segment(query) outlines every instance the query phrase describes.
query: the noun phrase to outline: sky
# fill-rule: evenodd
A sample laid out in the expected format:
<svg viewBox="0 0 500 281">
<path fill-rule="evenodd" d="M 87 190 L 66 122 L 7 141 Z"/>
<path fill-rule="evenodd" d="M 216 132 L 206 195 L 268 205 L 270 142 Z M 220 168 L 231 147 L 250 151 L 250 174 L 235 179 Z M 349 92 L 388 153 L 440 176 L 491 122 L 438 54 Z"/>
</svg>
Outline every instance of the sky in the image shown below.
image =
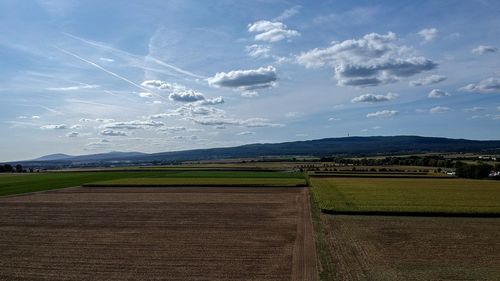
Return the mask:
<svg viewBox="0 0 500 281">
<path fill-rule="evenodd" d="M 33 158 L 54 153 L 77 155 L 116 151 L 164 152 L 189 149 L 350 136 L 395 135 L 417 135 L 486 140 L 500 138 L 500 4 L 497 0 L 457 1 L 287 1 L 283 0 L 225 1 L 153 0 L 149 1 L 45 0 L 0 0 L 0 162 Z"/>
</svg>

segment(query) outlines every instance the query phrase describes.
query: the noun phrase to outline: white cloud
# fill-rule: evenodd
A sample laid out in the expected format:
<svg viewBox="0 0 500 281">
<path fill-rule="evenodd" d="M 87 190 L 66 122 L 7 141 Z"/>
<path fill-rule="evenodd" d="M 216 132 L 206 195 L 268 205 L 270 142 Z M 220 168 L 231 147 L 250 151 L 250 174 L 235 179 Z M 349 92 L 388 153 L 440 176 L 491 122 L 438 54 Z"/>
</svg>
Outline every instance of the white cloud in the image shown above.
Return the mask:
<svg viewBox="0 0 500 281">
<path fill-rule="evenodd" d="M 146 92 L 140 92 L 139 95 L 140 97 L 147 98 L 152 98 L 153 96 L 153 94 Z"/>
<path fill-rule="evenodd" d="M 56 91 L 74 91 L 88 89 L 93 89 L 101 87 L 98 85 L 93 85 L 83 84 L 81 85 L 72 86 L 64 87 L 57 87 L 47 88 L 47 90 Z"/>
<path fill-rule="evenodd" d="M 461 90 L 470 92 L 483 93 L 500 93 L 500 79 L 498 78 L 488 78 L 476 83 L 471 83 L 459 89 Z"/>
<path fill-rule="evenodd" d="M 438 30 L 435 28 L 425 28 L 427 29 L 422 29 L 422 30 L 418 32 L 418 36 L 419 35 L 426 41 L 430 41 L 434 40 L 437 36 L 438 34 Z"/>
<path fill-rule="evenodd" d="M 389 92 L 387 95 L 364 94 L 360 96 L 356 97 L 351 100 L 352 103 L 373 103 L 384 102 L 392 100 L 398 98 L 399 96 L 398 94 L 392 93 Z"/>
<path fill-rule="evenodd" d="M 382 111 L 378 111 L 373 113 L 369 113 L 365 116 L 368 118 L 387 118 L 395 116 L 399 114 L 399 112 L 395 110 L 384 110 Z"/>
<path fill-rule="evenodd" d="M 191 90 L 185 89 L 187 90 L 181 91 L 177 91 L 169 94 L 169 99 L 173 101 L 182 102 L 193 102 L 203 100 L 205 99 L 204 95 L 198 92 Z"/>
<path fill-rule="evenodd" d="M 41 129 L 46 130 L 61 130 L 66 129 L 69 127 L 65 124 L 52 124 L 50 125 L 45 125 L 40 127 Z"/>
<path fill-rule="evenodd" d="M 431 113 L 443 113 L 451 110 L 450 108 L 441 106 L 437 106 L 432 108 L 428 111 Z"/>
<path fill-rule="evenodd" d="M 36 115 L 35 115 L 30 118 L 34 119 L 41 119 L 41 117 Z"/>
<path fill-rule="evenodd" d="M 156 121 L 150 120 L 132 120 L 134 121 L 108 123 L 101 126 L 102 129 L 118 129 L 118 130 L 122 129 L 133 130 L 138 129 L 155 128 L 160 127 L 165 125 L 163 124 L 165 123 Z"/>
<path fill-rule="evenodd" d="M 450 96 L 450 94 L 449 93 L 439 89 L 433 89 L 428 93 L 428 97 L 431 98 L 440 98 L 448 96 Z"/>
<path fill-rule="evenodd" d="M 126 133 L 128 132 L 115 130 L 109 129 L 105 129 L 100 132 L 101 135 L 108 136 L 127 136 L 130 134 Z"/>
<path fill-rule="evenodd" d="M 267 67 L 262 67 L 257 69 L 243 70 L 238 70 L 227 72 L 219 72 L 215 74 L 216 75 L 207 79 L 209 85 L 217 87 L 224 87 L 231 88 L 243 91 L 250 91 L 267 88 L 274 87 L 276 84 L 277 77 L 276 70 L 272 65 Z"/>
<path fill-rule="evenodd" d="M 265 20 L 261 20 L 248 25 L 248 31 L 252 33 L 256 33 L 254 38 L 256 41 L 260 41 L 275 42 L 294 37 L 300 36 L 299 32 L 295 30 L 289 29 L 286 25 L 281 22 L 277 21 L 273 22 Z"/>
<path fill-rule="evenodd" d="M 202 100 L 200 103 L 202 105 L 212 105 L 223 104 L 225 102 L 223 97 L 221 96 L 218 97 L 209 99 Z"/>
<path fill-rule="evenodd" d="M 245 131 L 237 133 L 238 137 L 239 136 L 254 135 L 256 133 L 249 131 Z"/>
<path fill-rule="evenodd" d="M 78 137 L 79 135 L 79 133 L 77 132 L 69 132 L 71 133 L 67 133 L 66 136 L 71 138 Z"/>
<path fill-rule="evenodd" d="M 393 83 L 402 78 L 413 76 L 422 72 L 431 70 L 436 68 L 437 64 L 430 60 L 420 56 L 415 56 L 412 48 L 396 44 L 396 34 L 390 32 L 384 35 L 373 33 L 368 34 L 359 39 L 347 40 L 340 42 L 333 42 L 330 47 L 323 49 L 317 48 L 301 54 L 296 57 L 296 61 L 300 64 L 308 68 L 317 68 L 326 66 L 333 67 L 338 85 L 345 86 L 374 86 L 386 83 Z"/>
<path fill-rule="evenodd" d="M 116 121 L 113 119 L 98 118 L 96 118 L 98 119 L 95 119 L 96 122 L 104 123 L 108 123 Z"/>
<path fill-rule="evenodd" d="M 245 120 L 241 120 L 222 117 L 204 117 L 202 118 L 190 118 L 195 123 L 201 125 L 210 126 L 214 126 L 229 125 L 246 127 L 250 128 L 265 127 L 282 127 L 282 124 L 272 123 L 267 119 L 263 118 L 250 118 Z"/>
<path fill-rule="evenodd" d="M 159 90 L 169 93 L 169 99 L 173 101 L 188 103 L 200 101 L 205 100 L 205 96 L 203 94 L 179 84 L 171 83 L 166 82 L 161 80 L 147 80 L 141 83 L 142 86 Z"/>
<path fill-rule="evenodd" d="M 447 79 L 447 77 L 446 76 L 438 75 L 431 75 L 426 77 L 412 81 L 409 82 L 410 86 L 422 86 L 434 84 L 439 83 Z"/>
<path fill-rule="evenodd" d="M 255 45 L 246 46 L 245 48 L 246 50 L 248 55 L 252 57 L 259 57 L 266 58 L 270 56 L 271 47 L 269 46 L 254 44 Z"/>
<path fill-rule="evenodd" d="M 173 127 L 166 127 L 158 129 L 158 131 L 165 132 L 173 133 L 174 132 L 180 132 L 187 131 L 187 128 L 180 126 L 175 126 Z"/>
<path fill-rule="evenodd" d="M 83 123 L 87 123 L 93 121 L 93 120 L 86 118 L 83 118 L 79 119 L 79 122 Z"/>
<path fill-rule="evenodd" d="M 465 112 L 477 112 L 484 111 L 487 109 L 484 107 L 478 107 L 477 106 L 473 107 L 464 109 Z"/>
<path fill-rule="evenodd" d="M 332 117 L 328 118 L 328 121 L 341 121 L 341 119 L 339 118 Z"/>
<path fill-rule="evenodd" d="M 100 61 L 109 62 L 114 62 L 114 59 L 102 57 L 98 59 L 102 60 Z"/>
<path fill-rule="evenodd" d="M 494 53 L 498 51 L 498 48 L 494 47 L 495 46 L 480 45 L 472 50 L 473 55 L 474 54 L 481 55 L 489 53 Z"/>
<path fill-rule="evenodd" d="M 73 130 L 78 130 L 83 128 L 83 126 L 79 124 L 76 124 L 69 127 L 69 128 Z"/>
<path fill-rule="evenodd" d="M 299 11 L 301 7 L 302 6 L 298 5 L 287 9 L 280 14 L 279 16 L 273 19 L 273 21 L 282 21 L 284 20 L 292 17 L 299 13 Z"/>
</svg>

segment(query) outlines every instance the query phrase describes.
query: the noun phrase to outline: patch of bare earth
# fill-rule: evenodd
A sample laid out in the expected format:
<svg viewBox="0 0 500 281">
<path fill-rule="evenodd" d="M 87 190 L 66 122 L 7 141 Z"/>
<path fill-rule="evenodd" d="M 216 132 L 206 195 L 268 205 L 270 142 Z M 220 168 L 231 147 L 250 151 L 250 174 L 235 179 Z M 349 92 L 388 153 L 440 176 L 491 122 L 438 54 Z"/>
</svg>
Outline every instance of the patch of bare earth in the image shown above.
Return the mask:
<svg viewBox="0 0 500 281">
<path fill-rule="evenodd" d="M 336 276 L 336 280 L 490 280 L 500 280 L 500 219 L 486 218 L 440 218 L 353 216 L 338 216 L 322 215 L 322 219 L 327 229 L 328 235 L 328 242 L 333 258 Z"/>
<path fill-rule="evenodd" d="M 0 280 L 228 280 L 317 280 L 314 244 L 306 188 L 178 188 L 75 188 L 0 199 Z"/>
</svg>

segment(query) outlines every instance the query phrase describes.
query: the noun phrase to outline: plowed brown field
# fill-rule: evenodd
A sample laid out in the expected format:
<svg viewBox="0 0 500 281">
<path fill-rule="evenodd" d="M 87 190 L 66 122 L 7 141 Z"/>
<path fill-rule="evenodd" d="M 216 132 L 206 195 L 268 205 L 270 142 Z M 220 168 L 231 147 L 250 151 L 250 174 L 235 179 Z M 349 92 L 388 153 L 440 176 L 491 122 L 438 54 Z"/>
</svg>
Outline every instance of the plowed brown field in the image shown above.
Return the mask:
<svg viewBox="0 0 500 281">
<path fill-rule="evenodd" d="M 176 188 L 73 188 L 14 197 L 0 198 L 0 280 L 211 280 L 317 280 L 316 262 L 307 188 L 208 188 L 180 187 Z"/>
<path fill-rule="evenodd" d="M 445 218 L 441 217 L 427 218 L 417 217 L 339 216 L 321 215 L 328 234 L 328 242 L 332 256 L 335 270 L 336 280 L 354 281 L 359 280 L 466 280 L 472 281 L 485 280 L 495 281 L 500 280 L 500 219 L 494 218 Z"/>
</svg>

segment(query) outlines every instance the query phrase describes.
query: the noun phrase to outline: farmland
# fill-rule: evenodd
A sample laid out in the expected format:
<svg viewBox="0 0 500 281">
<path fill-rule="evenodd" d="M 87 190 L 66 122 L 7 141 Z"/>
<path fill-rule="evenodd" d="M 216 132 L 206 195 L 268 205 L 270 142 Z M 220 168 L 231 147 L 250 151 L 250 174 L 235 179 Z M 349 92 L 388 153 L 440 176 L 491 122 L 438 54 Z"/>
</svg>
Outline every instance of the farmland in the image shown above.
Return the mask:
<svg viewBox="0 0 500 281">
<path fill-rule="evenodd" d="M 88 183 L 122 179 L 143 178 L 251 178 L 281 178 L 285 179 L 294 178 L 304 178 L 300 173 L 273 172 L 265 171 L 226 171 L 214 170 L 216 171 L 198 170 L 194 171 L 190 170 L 162 170 L 158 171 L 142 169 L 140 170 L 126 170 L 128 171 L 117 170 L 56 172 L 39 173 L 19 174 L 8 174 L 0 175 L 0 196 L 47 190 L 68 187 L 79 186 Z"/>
<path fill-rule="evenodd" d="M 326 242 L 333 264 L 333 280 L 416 280 L 499 280 L 500 274 L 500 268 L 498 262 L 498 255 L 500 248 L 498 233 L 500 233 L 500 218 L 486 218 L 402 217 L 323 215 L 322 220 L 326 234 Z"/>
<path fill-rule="evenodd" d="M 298 187 L 288 188 L 272 188 L 184 187 L 143 187 L 139 188 L 123 187 L 83 187 L 63 189 L 21 196 L 4 197 L 0 199 L 0 251 L 2 255 L 0 262 L 0 280 L 219 280 L 317 280 L 314 245 L 309 210 L 307 189 Z"/>
<path fill-rule="evenodd" d="M 340 213 L 359 212 L 387 212 L 402 213 L 406 212 L 421 213 L 466 214 L 500 214 L 500 182 L 496 181 L 456 179 L 434 179 L 359 177 L 347 178 L 339 177 L 325 178 L 311 177 L 312 190 L 315 199 L 322 210 Z"/>
<path fill-rule="evenodd" d="M 305 179 L 293 178 L 217 178 L 183 178 L 173 177 L 171 178 L 165 177 L 163 178 L 140 178 L 118 179 L 106 181 L 88 183 L 84 186 L 165 186 L 214 186 L 253 187 L 272 187 L 270 186 L 281 187 L 306 186 Z"/>
</svg>

